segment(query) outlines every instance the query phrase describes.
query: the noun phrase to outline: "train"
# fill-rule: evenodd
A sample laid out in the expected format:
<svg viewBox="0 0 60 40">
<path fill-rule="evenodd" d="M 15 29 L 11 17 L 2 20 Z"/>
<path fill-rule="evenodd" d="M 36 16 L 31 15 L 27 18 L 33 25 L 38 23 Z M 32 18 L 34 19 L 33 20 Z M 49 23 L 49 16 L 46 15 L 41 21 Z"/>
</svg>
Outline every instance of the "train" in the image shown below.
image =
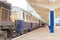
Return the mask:
<svg viewBox="0 0 60 40">
<path fill-rule="evenodd" d="M 30 13 L 20 8 L 16 7 L 12 7 L 12 16 L 14 17 L 11 17 L 12 21 L 17 23 L 15 24 L 16 26 L 16 33 L 23 34 L 27 32 L 28 31 L 30 31 L 34 29 L 39 28 L 40 22 L 41 21 Z"/>
<path fill-rule="evenodd" d="M 40 19 L 39 19 L 30 13 L 18 7 L 13 6 L 12 7 L 10 3 L 0 2 L 1 6 L 0 4 L 0 31 L 1 29 L 4 33 L 5 38 L 8 38 L 6 37 L 10 38 L 18 36 L 26 33 L 33 30 L 42 26 Z M 43 21 L 43 23 L 44 23 L 44 22 Z"/>
</svg>

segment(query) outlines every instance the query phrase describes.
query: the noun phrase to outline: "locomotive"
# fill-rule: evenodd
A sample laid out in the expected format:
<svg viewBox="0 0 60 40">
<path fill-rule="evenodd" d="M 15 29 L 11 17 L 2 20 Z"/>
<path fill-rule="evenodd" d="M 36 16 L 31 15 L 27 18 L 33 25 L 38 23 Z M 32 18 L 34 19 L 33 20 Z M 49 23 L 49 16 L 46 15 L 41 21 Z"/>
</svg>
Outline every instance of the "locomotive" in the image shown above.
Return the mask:
<svg viewBox="0 0 60 40">
<path fill-rule="evenodd" d="M 7 38 L 7 35 L 11 33 L 8 33 L 13 30 L 10 30 L 15 28 L 14 24 L 15 26 L 15 23 L 11 21 L 10 21 L 11 9 L 11 4 L 9 3 L 4 2 L 0 1 L 0 30 L 2 30 L 4 34 L 5 38 Z"/>
</svg>

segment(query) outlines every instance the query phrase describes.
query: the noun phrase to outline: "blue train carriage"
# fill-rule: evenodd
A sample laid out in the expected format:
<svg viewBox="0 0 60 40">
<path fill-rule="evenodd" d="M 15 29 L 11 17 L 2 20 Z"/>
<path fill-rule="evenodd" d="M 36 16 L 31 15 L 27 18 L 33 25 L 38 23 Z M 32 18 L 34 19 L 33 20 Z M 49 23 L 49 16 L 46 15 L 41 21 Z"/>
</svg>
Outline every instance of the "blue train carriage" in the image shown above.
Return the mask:
<svg viewBox="0 0 60 40">
<path fill-rule="evenodd" d="M 32 17 L 32 29 L 35 29 L 39 27 L 39 19 L 37 17 L 33 16 Z"/>
<path fill-rule="evenodd" d="M 31 14 L 24 10 L 18 7 L 13 7 L 12 10 L 12 15 L 11 13 L 12 21 L 15 22 L 16 32 L 17 33 L 22 34 L 26 33 L 26 32 L 31 30 Z"/>
<path fill-rule="evenodd" d="M 12 21 L 15 22 L 16 32 L 16 33 L 20 35 L 21 34 L 23 34 L 34 29 L 39 27 L 39 19 L 34 16 L 30 13 L 22 9 L 17 7 L 13 7 L 12 10 L 12 15 L 11 13 L 12 17 Z M 18 9 L 18 10 L 17 11 L 17 9 Z"/>
<path fill-rule="evenodd" d="M 31 14 L 30 14 L 24 10 L 22 10 L 22 19 L 18 20 L 18 25 L 16 30 L 17 32 L 21 32 L 21 34 L 23 34 L 31 30 Z M 20 17 L 21 17 L 21 16 L 20 15 Z"/>
</svg>

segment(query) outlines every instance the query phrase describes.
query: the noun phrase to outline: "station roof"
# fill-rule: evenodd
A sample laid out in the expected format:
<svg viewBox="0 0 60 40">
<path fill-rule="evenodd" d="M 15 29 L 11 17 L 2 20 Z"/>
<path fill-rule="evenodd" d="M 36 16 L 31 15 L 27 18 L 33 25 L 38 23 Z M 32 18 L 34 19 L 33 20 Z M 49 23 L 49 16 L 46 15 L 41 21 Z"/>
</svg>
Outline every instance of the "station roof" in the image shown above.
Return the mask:
<svg viewBox="0 0 60 40">
<path fill-rule="evenodd" d="M 52 9 L 55 11 L 56 15 L 55 13 L 56 18 L 58 16 L 60 16 L 59 12 L 60 14 L 60 0 L 52 0 L 54 1 L 48 0 L 27 0 L 27 1 L 36 11 L 48 24 L 49 18 L 49 13 L 51 9 L 52 6 Z"/>
</svg>

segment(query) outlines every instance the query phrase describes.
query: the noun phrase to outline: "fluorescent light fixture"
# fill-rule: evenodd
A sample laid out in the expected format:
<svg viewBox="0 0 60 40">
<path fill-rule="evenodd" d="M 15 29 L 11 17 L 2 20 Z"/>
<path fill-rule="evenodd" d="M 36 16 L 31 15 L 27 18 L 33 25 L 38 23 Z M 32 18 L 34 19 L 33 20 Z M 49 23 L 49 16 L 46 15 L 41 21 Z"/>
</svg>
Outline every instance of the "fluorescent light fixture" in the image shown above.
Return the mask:
<svg viewBox="0 0 60 40">
<path fill-rule="evenodd" d="M 54 2 L 56 0 L 50 0 L 50 2 Z"/>
</svg>

